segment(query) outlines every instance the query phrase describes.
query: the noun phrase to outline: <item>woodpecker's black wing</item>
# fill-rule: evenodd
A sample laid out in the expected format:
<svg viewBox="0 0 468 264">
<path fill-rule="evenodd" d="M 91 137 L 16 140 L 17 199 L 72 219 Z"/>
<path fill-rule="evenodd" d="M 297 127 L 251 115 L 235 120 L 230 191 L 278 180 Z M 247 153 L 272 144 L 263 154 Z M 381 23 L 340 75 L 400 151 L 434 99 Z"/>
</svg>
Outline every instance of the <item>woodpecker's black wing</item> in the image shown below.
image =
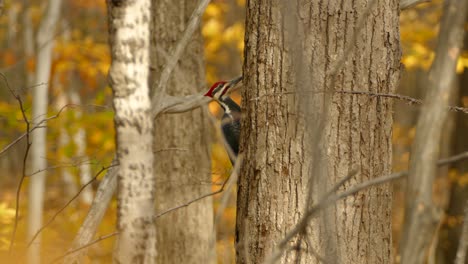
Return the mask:
<svg viewBox="0 0 468 264">
<path fill-rule="evenodd" d="M 221 102 L 221 105 L 225 112 L 222 118 L 221 122 L 221 128 L 227 143 L 231 149 L 236 158 L 239 151 L 240 124 L 241 112 L 240 106 L 229 97 L 224 97 Z M 230 157 L 232 165 L 234 163 L 231 157 Z"/>
</svg>

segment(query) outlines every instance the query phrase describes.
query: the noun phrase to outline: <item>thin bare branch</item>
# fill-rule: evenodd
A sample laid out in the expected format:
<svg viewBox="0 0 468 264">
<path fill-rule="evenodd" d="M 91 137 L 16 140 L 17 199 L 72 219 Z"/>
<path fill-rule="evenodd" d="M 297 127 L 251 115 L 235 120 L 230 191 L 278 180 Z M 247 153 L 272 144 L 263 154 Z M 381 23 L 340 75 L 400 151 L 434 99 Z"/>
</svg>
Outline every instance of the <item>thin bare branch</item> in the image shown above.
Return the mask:
<svg viewBox="0 0 468 264">
<path fill-rule="evenodd" d="M 224 182 L 220 188 L 216 191 L 201 196 L 197 198 L 175 207 L 166 210 L 152 217 L 150 221 L 154 221 L 158 218 L 164 215 L 174 211 L 178 209 L 186 207 L 196 202 L 208 197 L 213 196 L 220 193 L 224 191 L 225 187 L 227 186 L 230 181 L 230 177 L 237 177 L 238 171 L 242 162 L 241 156 L 239 156 L 237 164 L 233 170 L 231 174 Z M 113 233 L 99 237 L 99 238 L 88 243 L 80 246 L 55 259 L 52 263 L 56 262 L 61 259 L 65 258 L 70 255 L 74 254 L 95 244 L 105 239 L 110 238 L 119 234 L 119 232 L 115 232 Z"/>
<path fill-rule="evenodd" d="M 102 181 L 101 181 L 97 190 L 93 201 L 91 207 L 70 248 L 70 254 L 65 255 L 65 263 L 75 263 L 80 262 L 80 258 L 86 254 L 86 251 L 81 250 L 75 251 L 73 250 L 78 248 L 85 249 L 87 244 L 92 240 L 97 229 L 98 225 L 101 221 L 117 186 L 117 177 L 118 167 L 117 166 L 108 170 Z M 117 164 L 116 158 L 114 158 L 111 164 Z"/>
<path fill-rule="evenodd" d="M 163 97 L 161 96 L 166 94 L 167 83 L 177 63 L 182 55 L 192 36 L 200 22 L 202 16 L 204 12 L 210 1 L 211 0 L 200 0 L 200 2 L 196 9 L 194 10 L 181 39 L 178 41 L 177 45 L 165 66 L 158 83 L 154 82 L 152 89 L 153 91 L 152 105 L 155 106 L 162 102 Z"/>
<path fill-rule="evenodd" d="M 118 235 L 120 233 L 116 231 L 116 232 L 111 233 L 106 235 L 101 236 L 87 244 L 77 248 L 69 251 L 62 255 L 54 259 L 51 263 L 55 263 L 68 256 L 82 250 L 91 246 L 102 241 Z"/>
<path fill-rule="evenodd" d="M 330 93 L 338 93 L 354 95 L 359 95 L 373 97 L 382 97 L 400 100 L 406 102 L 410 105 L 422 105 L 422 100 L 405 95 L 398 94 L 380 93 L 371 92 L 363 91 L 339 90 L 337 91 L 330 91 Z M 300 92 L 294 91 L 287 92 L 272 94 L 266 94 L 249 100 L 253 101 L 258 100 L 264 97 L 276 95 L 276 96 L 289 95 L 299 93 L 314 93 L 316 94 L 321 93 L 325 93 L 328 91 L 314 91 L 310 90 L 310 91 L 305 90 Z M 457 106 L 448 106 L 447 109 L 451 111 L 464 113 L 468 115 L 468 108 Z"/>
<path fill-rule="evenodd" d="M 63 111 L 67 108 L 77 106 L 73 104 L 67 104 L 62 107 L 56 114 L 51 116 L 47 118 L 45 118 L 40 121 L 16 139 L 14 140 L 6 146 L 1 150 L 0 151 L 0 155 L 1 155 L 18 142 L 25 137 L 30 136 L 27 134 L 29 134 L 33 131 L 39 128 L 43 128 L 44 126 L 43 124 L 50 120 L 58 118 Z M 21 110 L 25 113 L 25 109 Z M 30 123 L 26 125 L 30 126 Z"/>
<path fill-rule="evenodd" d="M 59 214 L 63 211 L 77 198 L 78 198 L 82 191 L 88 186 L 95 181 L 100 174 L 105 171 L 112 167 L 118 166 L 116 164 L 112 164 L 112 165 L 106 167 L 102 167 L 95 175 L 92 179 L 82 186 L 77 193 L 50 218 L 48 222 L 41 227 L 32 237 L 27 246 L 27 248 L 29 248 L 40 233 L 52 223 Z"/>
<path fill-rule="evenodd" d="M 335 184 L 332 189 L 325 194 L 325 195 L 317 205 L 311 207 L 299 221 L 292 230 L 288 232 L 282 240 L 278 243 L 276 248 L 272 254 L 263 262 L 269 264 L 276 263 L 279 259 L 287 247 L 287 243 L 295 236 L 300 233 L 305 231 L 308 224 L 310 220 L 316 212 L 325 207 L 329 204 L 330 196 L 334 194 L 334 192 L 340 188 L 348 181 L 358 173 L 355 169 L 345 177 Z"/>
<path fill-rule="evenodd" d="M 171 96 L 166 94 L 164 95 L 160 95 L 162 99 L 160 104 L 151 106 L 154 108 L 152 110 L 154 118 L 163 113 L 171 114 L 180 113 L 186 112 L 197 108 L 209 103 L 212 99 L 209 97 L 204 96 L 204 93 L 195 94 L 184 96 Z M 228 94 L 240 89 L 242 82 L 239 82 L 233 87 L 229 89 Z M 242 78 L 242 76 L 234 78 L 237 79 Z"/>
<path fill-rule="evenodd" d="M 325 195 L 323 199 L 309 209 L 304 216 L 298 223 L 278 244 L 277 248 L 265 263 L 274 263 L 279 258 L 286 248 L 288 242 L 306 227 L 309 220 L 313 218 L 319 211 L 335 203 L 340 200 L 357 193 L 368 188 L 406 177 L 408 175 L 408 171 L 403 171 L 384 176 L 378 177 L 353 186 L 347 190 L 337 194 L 333 194 L 336 191 L 348 181 L 357 172 L 353 172 L 339 182 Z M 437 161 L 437 166 L 444 166 L 453 163 L 468 159 L 468 151 Z"/>
<path fill-rule="evenodd" d="M 422 105 L 423 101 L 419 99 L 413 98 L 409 96 L 397 94 L 378 93 L 359 91 L 346 91 L 343 90 L 339 91 L 335 91 L 338 93 L 348 94 L 359 95 L 364 95 L 374 97 L 383 97 L 401 100 L 406 102 L 411 105 Z M 461 112 L 463 113 L 468 114 L 468 108 L 456 106 L 448 106 L 447 109 L 456 112 Z"/>
<path fill-rule="evenodd" d="M 236 165 L 233 170 L 233 171 L 230 176 L 226 179 L 221 187 L 216 191 L 206 194 L 175 207 L 166 210 L 160 213 L 159 213 L 153 217 L 153 221 L 154 221 L 158 218 L 166 214 L 176 210 L 182 208 L 186 207 L 198 201 L 208 197 L 213 196 L 220 193 L 224 191 L 225 187 L 229 181 L 229 179 L 235 175 L 234 177 L 237 177 L 238 171 L 242 162 L 242 158 L 240 155 L 237 159 Z"/>
<path fill-rule="evenodd" d="M 26 124 L 26 148 L 25 153 L 23 158 L 22 169 L 22 174 L 18 186 L 16 196 L 15 219 L 11 238 L 9 248 L 9 254 L 11 255 L 14 244 L 16 237 L 17 228 L 19 219 L 19 215 L 20 197 L 22 187 L 24 180 L 26 177 L 26 165 L 29 153 L 31 147 L 30 134 L 30 123 L 28 119 L 24 108 L 23 103 L 19 95 L 15 94 L 12 89 L 11 89 L 5 76 L 0 73 L 4 80 L 8 88 L 17 101 L 20 107 L 23 119 Z"/>
<path fill-rule="evenodd" d="M 431 2 L 431 0 L 400 0 L 400 10 L 404 10 L 415 6 L 416 5 L 423 3 Z"/>
</svg>

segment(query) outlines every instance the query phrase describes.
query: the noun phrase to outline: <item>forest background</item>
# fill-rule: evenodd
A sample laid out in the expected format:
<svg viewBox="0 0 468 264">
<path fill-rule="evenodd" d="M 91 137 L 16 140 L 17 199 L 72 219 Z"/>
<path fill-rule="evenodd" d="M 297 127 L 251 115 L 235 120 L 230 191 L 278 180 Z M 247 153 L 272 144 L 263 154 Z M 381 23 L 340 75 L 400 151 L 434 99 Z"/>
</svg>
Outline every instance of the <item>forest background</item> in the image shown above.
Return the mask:
<svg viewBox="0 0 468 264">
<path fill-rule="evenodd" d="M 47 262 L 57 257 L 68 249 L 85 217 L 102 174 L 65 209 L 56 215 L 81 187 L 90 180 L 104 167 L 108 167 L 115 154 L 112 101 L 112 93 L 107 81 L 107 75 L 110 64 L 105 1 L 64 1 L 55 33 L 49 88 L 49 114 L 53 115 L 60 111 L 60 115 L 47 122 L 47 181 L 45 195 L 44 222 L 54 219 L 42 233 L 42 257 Z M 24 139 L 6 149 L 9 144 L 22 135 L 26 129 L 22 110 L 13 94 L 22 94 L 25 114 L 31 117 L 31 103 L 32 89 L 39 84 L 30 82 L 37 66 L 35 53 L 40 48 L 30 38 L 35 34 L 46 11 L 43 1 L 11 1 L 4 1 L 3 12 L 0 17 L 0 71 L 5 77 L 0 83 L 0 161 L 0 252 L 7 252 L 15 220 L 16 192 L 21 174 L 26 143 Z M 213 0 L 208 6 L 203 17 L 202 30 L 206 68 L 206 87 L 198 87 L 198 91 L 204 91 L 215 81 L 233 79 L 241 74 L 243 58 L 245 7 L 245 0 Z M 442 0 L 434 0 L 402 12 L 400 17 L 404 72 L 398 93 L 415 98 L 422 98 L 424 93 L 423 79 L 433 60 L 442 9 Z M 464 162 L 440 171 L 435 191 L 439 204 L 448 209 L 441 228 L 439 248 L 441 252 L 453 250 L 451 231 L 461 226 L 463 219 L 462 210 L 468 191 L 468 163 Z M 395 100 L 393 136 L 393 171 L 407 170 L 410 148 L 415 132 L 415 125 L 420 107 L 408 104 L 407 100 Z M 234 263 L 235 194 L 230 199 L 217 226 L 217 258 L 222 263 Z M 452 112 L 444 132 L 443 157 L 468 149 L 468 121 L 466 114 Z M 231 165 L 223 146 L 221 137 L 217 131 L 212 146 L 212 187 L 215 192 L 231 172 Z M 457 64 L 459 98 L 452 104 L 468 108 L 468 41 L 465 40 L 465 48 Z M 393 210 L 393 241 L 397 241 L 402 227 L 403 198 L 404 182 L 394 182 L 395 196 Z M 28 209 L 27 200 L 28 188 L 23 186 L 19 207 L 20 216 L 17 233 L 17 248 L 27 248 L 25 217 Z M 90 247 L 88 258 L 94 261 L 106 263 L 111 260 L 114 238 L 108 238 Z M 115 230 L 116 202 L 113 201 L 99 228 L 98 235 L 110 234 Z M 222 113 L 214 102 L 208 107 L 216 118 Z M 220 203 L 220 194 L 213 197 L 215 213 Z M 239 102 L 241 97 L 234 93 L 233 98 Z M 217 127 L 217 119 L 213 119 L 213 128 Z"/>
</svg>

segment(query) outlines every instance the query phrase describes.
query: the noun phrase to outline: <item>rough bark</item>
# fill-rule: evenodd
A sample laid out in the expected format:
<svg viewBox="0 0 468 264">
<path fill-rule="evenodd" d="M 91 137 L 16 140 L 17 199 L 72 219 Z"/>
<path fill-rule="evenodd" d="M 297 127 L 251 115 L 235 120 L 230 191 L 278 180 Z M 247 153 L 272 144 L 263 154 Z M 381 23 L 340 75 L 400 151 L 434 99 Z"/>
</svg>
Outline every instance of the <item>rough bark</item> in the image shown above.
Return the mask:
<svg viewBox="0 0 468 264">
<path fill-rule="evenodd" d="M 109 72 L 109 79 L 113 92 L 113 102 L 115 113 L 114 121 L 116 130 L 117 160 L 119 164 L 118 173 L 118 214 L 117 225 L 119 236 L 114 253 L 114 263 L 154 263 L 156 256 L 156 231 L 151 219 L 154 210 L 155 184 L 153 170 L 153 159 L 152 144 L 153 122 L 151 116 L 148 82 L 149 72 L 148 66 L 149 62 L 150 18 L 151 2 L 142 0 L 116 1 L 108 0 L 109 29 L 109 41 L 111 48 L 112 63 Z"/>
<path fill-rule="evenodd" d="M 463 29 L 468 1 L 446 0 L 441 26 L 438 45 L 435 59 L 428 75 L 426 96 L 416 128 L 416 135 L 411 154 L 405 209 L 405 224 L 400 245 L 401 255 L 401 263 L 424 263 L 427 258 L 428 251 L 441 217 L 440 209 L 433 202 L 432 192 L 435 177 L 437 172 L 436 163 L 440 153 L 440 141 L 448 113 L 446 110 L 455 78 L 455 67 L 462 46 L 463 34 Z"/>
<path fill-rule="evenodd" d="M 156 205 L 157 211 L 163 211 L 182 204 L 211 192 L 211 184 L 210 139 L 212 127 L 208 121 L 207 108 L 203 107 L 190 112 L 177 115 L 162 115 L 156 119 L 155 144 L 154 143 L 156 184 L 159 190 L 156 196 Z M 210 197 L 161 217 L 155 222 L 158 228 L 157 239 L 157 263 L 212 263 L 215 249 L 214 241 L 213 214 L 212 198 Z M 152 41 L 153 56 L 151 66 L 155 68 L 153 80 L 158 81 L 169 57 L 170 51 L 174 50 L 174 44 L 181 38 L 193 11 L 198 6 L 198 1 L 186 0 L 160 0 L 154 2 L 153 10 Z M 177 65 L 167 85 L 167 91 L 169 95 L 186 95 L 195 93 L 206 89 L 203 53 L 203 45 L 200 26 L 198 26 L 187 48 L 184 52 L 183 58 Z M 160 92 L 156 89 L 152 92 L 156 98 Z"/>
<path fill-rule="evenodd" d="M 243 101 L 244 117 L 242 123 L 241 148 L 245 161 L 240 174 L 238 195 L 236 237 L 237 263 L 262 263 L 287 231 L 291 229 L 312 202 L 317 202 L 319 195 L 346 176 L 354 168 L 359 168 L 360 174 L 351 184 L 391 173 L 391 143 L 392 105 L 389 99 L 332 93 L 333 89 L 393 93 L 399 82 L 400 58 L 398 8 L 398 0 L 377 1 L 368 13 L 368 1 L 311 1 L 292 1 L 286 5 L 279 1 L 248 1 L 247 6 Z M 297 241 L 287 244 L 296 248 L 282 255 L 280 263 L 318 263 L 325 257 L 328 263 L 391 263 L 391 187 L 387 184 L 367 190 L 346 199 L 313 223 L 297 249 Z M 318 135 L 312 131 L 321 117 L 327 119 L 322 131 L 323 141 L 313 146 L 310 139 L 317 140 Z M 326 182 L 312 187 L 311 201 L 307 198 L 309 181 L 318 182 L 310 172 L 325 174 Z M 357 29 L 359 19 L 364 16 L 363 28 Z M 323 152 L 322 158 L 313 152 Z"/>
<path fill-rule="evenodd" d="M 34 80 L 37 85 L 33 88 L 32 119 L 33 126 L 47 117 L 48 97 L 48 89 L 50 77 L 52 58 L 52 49 L 54 45 L 54 37 L 55 29 L 60 13 L 61 0 L 50 0 L 48 5 L 47 12 L 44 16 L 37 33 L 37 46 L 42 47 L 37 54 L 37 67 Z M 43 170 L 30 178 L 29 186 L 28 207 L 28 240 L 32 238 L 42 225 L 43 208 L 46 174 L 45 169 L 47 165 L 46 154 L 46 124 L 41 124 L 45 127 L 37 129 L 31 133 L 32 144 L 30 152 L 30 172 L 32 173 Z M 41 240 L 39 235 L 34 244 L 28 249 L 28 263 L 40 263 L 40 250 Z"/>
</svg>

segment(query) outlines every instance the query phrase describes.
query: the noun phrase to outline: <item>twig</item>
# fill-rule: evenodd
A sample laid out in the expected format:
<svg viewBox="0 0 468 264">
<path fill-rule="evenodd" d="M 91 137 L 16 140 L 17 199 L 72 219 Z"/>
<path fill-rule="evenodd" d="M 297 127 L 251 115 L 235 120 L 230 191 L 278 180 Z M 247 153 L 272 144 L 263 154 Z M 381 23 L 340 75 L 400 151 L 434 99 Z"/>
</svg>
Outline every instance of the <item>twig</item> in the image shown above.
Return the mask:
<svg viewBox="0 0 468 264">
<path fill-rule="evenodd" d="M 48 222 L 41 227 L 33 236 L 29 242 L 27 246 L 27 248 L 29 248 L 40 233 L 53 222 L 58 215 L 63 211 L 77 198 L 78 198 L 82 191 L 93 182 L 94 182 L 99 175 L 104 171 L 112 167 L 117 166 L 117 164 L 112 164 L 112 165 L 105 167 L 101 168 L 95 175 L 92 179 L 82 186 L 78 192 L 61 208 L 50 218 Z"/>
<path fill-rule="evenodd" d="M 401 101 L 405 101 L 410 105 L 422 105 L 422 100 L 405 95 L 397 94 L 379 93 L 364 91 L 339 90 L 338 90 L 336 91 L 329 91 L 329 93 L 338 93 L 356 95 L 363 95 L 373 97 L 384 97 L 401 100 Z M 279 96 L 300 93 L 327 93 L 327 91 L 321 91 L 306 90 L 298 92 L 294 91 L 282 92 L 284 93 L 266 94 L 249 100 L 253 101 L 258 100 L 261 98 L 273 95 Z M 456 112 L 460 112 L 468 114 L 468 108 L 457 106 L 448 106 L 447 109 Z"/>
<path fill-rule="evenodd" d="M 87 244 L 77 248 L 69 251 L 62 255 L 54 259 L 51 263 L 55 263 L 69 255 L 70 255 L 88 247 L 89 247 L 101 241 L 118 235 L 120 233 L 116 231 L 116 232 L 111 233 L 106 235 L 101 236 L 91 242 Z"/>
<path fill-rule="evenodd" d="M 43 124 L 50 120 L 58 118 L 63 111 L 67 108 L 77 106 L 73 104 L 68 104 L 66 105 L 65 105 L 54 115 L 47 118 L 45 118 L 40 121 L 26 132 L 24 133 L 16 139 L 6 146 L 0 151 L 0 155 L 7 151 L 10 148 L 17 143 L 22 139 L 25 137 L 29 136 L 30 133 L 39 128 L 43 128 L 44 127 Z M 29 125 L 31 124 L 26 124 Z"/>
<path fill-rule="evenodd" d="M 404 10 L 412 7 L 419 4 L 424 3 L 430 2 L 430 0 L 400 0 L 400 10 Z"/>
<path fill-rule="evenodd" d="M 156 105 L 153 105 L 152 113 L 154 118 L 163 113 L 171 114 L 180 113 L 186 112 L 194 109 L 204 105 L 210 102 L 212 98 L 204 96 L 204 93 L 199 93 L 197 94 L 190 95 L 179 97 L 181 96 L 172 96 L 165 94 L 159 96 L 162 98 L 160 104 Z M 241 87 L 240 82 L 238 82 L 235 86 L 229 89 L 228 94 L 229 94 L 237 90 Z M 238 79 L 243 77 L 241 76 L 232 80 Z"/>
<path fill-rule="evenodd" d="M 158 214 L 153 217 L 153 221 L 154 221 L 158 218 L 166 214 L 176 210 L 182 208 L 189 206 L 191 204 L 208 197 L 213 196 L 220 193 L 224 191 L 225 187 L 229 181 L 233 174 L 237 175 L 239 167 L 242 162 L 242 158 L 240 155 L 237 159 L 237 160 L 235 168 L 231 174 L 224 182 L 220 188 L 216 191 L 206 194 L 194 199 L 187 202 L 183 204 L 166 210 Z"/>
<path fill-rule="evenodd" d="M 334 191 L 338 190 L 353 174 L 351 173 L 339 182 L 327 193 L 323 199 L 309 209 L 304 216 L 299 222 L 278 244 L 277 248 L 265 263 L 273 263 L 280 257 L 286 246 L 288 241 L 292 239 L 296 235 L 307 226 L 308 221 L 317 213 L 321 210 L 329 206 L 342 199 L 355 194 L 370 187 L 382 184 L 408 176 L 408 171 L 403 171 L 384 176 L 378 177 L 356 185 L 349 189 L 341 193 L 333 195 Z M 437 161 L 437 166 L 443 166 L 463 160 L 468 159 L 468 151 Z"/>
<path fill-rule="evenodd" d="M 342 90 L 340 91 L 335 91 L 338 93 L 350 94 L 359 95 L 367 95 L 379 97 L 384 97 L 396 99 L 408 102 L 411 105 L 422 105 L 422 100 L 410 97 L 411 96 L 402 95 L 398 94 L 376 93 L 372 92 L 356 91 L 346 91 Z M 462 112 L 468 114 L 468 108 L 461 107 L 457 106 L 448 106 L 447 108 L 452 111 L 458 112 Z"/>
<path fill-rule="evenodd" d="M 221 187 L 216 191 L 201 196 L 197 198 L 187 202 L 181 205 L 171 208 L 160 213 L 152 217 L 151 221 L 155 221 L 158 218 L 166 214 L 181 208 L 189 206 L 191 204 L 203 199 L 220 193 L 224 191 L 224 189 L 232 175 L 237 174 L 238 169 L 242 160 L 243 159 L 239 156 L 238 160 L 239 160 L 237 168 L 233 170 L 230 176 L 226 179 Z M 54 263 L 63 258 L 82 250 L 99 242 L 105 239 L 118 235 L 119 233 L 117 230 L 116 232 L 103 236 L 102 236 L 95 240 L 91 242 L 81 246 L 75 249 L 71 250 L 52 261 Z"/>
<path fill-rule="evenodd" d="M 172 72 L 186 47 L 196 29 L 199 24 L 201 17 L 210 1 L 211 0 L 200 0 L 199 4 L 192 14 L 188 24 L 182 36 L 169 60 L 168 60 L 159 80 L 157 87 L 155 81 L 152 88 L 154 93 L 152 100 L 152 105 L 155 106 L 159 104 L 162 100 L 162 95 L 166 94 L 167 83 L 169 79 Z"/>
<path fill-rule="evenodd" d="M 27 176 L 27 177 L 31 177 L 44 171 L 52 170 L 62 168 L 69 168 L 76 167 L 82 165 L 91 164 L 95 164 L 93 163 L 89 163 L 85 161 L 81 162 L 79 162 L 67 164 L 50 166 L 46 167 L 47 168 L 40 169 L 28 175 Z"/>
<path fill-rule="evenodd" d="M 299 233 L 306 229 L 308 223 L 312 216 L 326 205 L 328 205 L 327 201 L 329 201 L 332 194 L 358 173 L 356 170 L 351 171 L 348 175 L 335 184 L 330 191 L 327 192 L 323 198 L 319 201 L 317 205 L 311 207 L 299 221 L 293 229 L 287 233 L 283 239 L 279 242 L 277 247 L 271 255 L 265 261 L 265 263 L 274 263 L 280 258 L 284 251 L 286 247 L 288 242 L 295 236 Z"/>
<path fill-rule="evenodd" d="M 14 244 L 16 237 L 17 228 L 19 219 L 19 215 L 20 197 L 21 190 L 24 180 L 26 177 L 26 165 L 31 145 L 30 138 L 30 123 L 26 115 L 22 100 L 19 95 L 15 94 L 9 85 L 7 78 L 1 73 L 0 73 L 6 84 L 8 88 L 12 94 L 18 102 L 20 107 L 23 119 L 26 124 L 26 141 L 27 143 L 22 165 L 22 174 L 18 186 L 16 196 L 15 219 L 11 238 L 9 248 L 9 255 L 11 255 Z"/>
</svg>

